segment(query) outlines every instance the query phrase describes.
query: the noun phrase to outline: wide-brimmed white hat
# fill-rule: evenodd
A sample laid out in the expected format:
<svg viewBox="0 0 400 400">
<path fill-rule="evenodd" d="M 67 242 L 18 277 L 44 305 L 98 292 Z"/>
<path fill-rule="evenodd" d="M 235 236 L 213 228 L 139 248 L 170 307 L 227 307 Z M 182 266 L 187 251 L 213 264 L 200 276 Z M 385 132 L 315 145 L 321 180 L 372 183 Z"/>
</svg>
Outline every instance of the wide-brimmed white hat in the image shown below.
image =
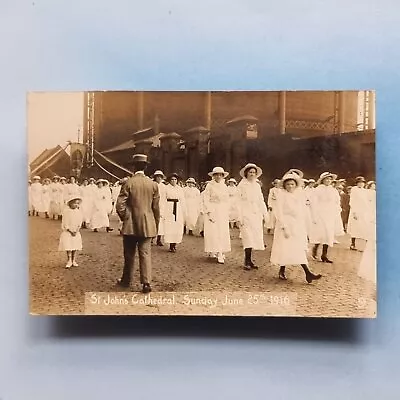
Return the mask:
<svg viewBox="0 0 400 400">
<path fill-rule="evenodd" d="M 222 167 L 214 167 L 212 171 L 207 174 L 211 177 L 216 174 L 223 174 L 223 177 L 226 178 L 229 174 L 229 173 L 225 171 Z"/>
<path fill-rule="evenodd" d="M 228 179 L 227 183 L 228 181 L 228 183 L 232 182 L 236 184 L 237 184 L 237 182 L 235 178 L 232 178 Z"/>
<path fill-rule="evenodd" d="M 337 175 L 329 172 L 323 172 L 320 176 L 317 182 L 319 184 L 323 182 L 323 180 L 329 177 L 331 177 L 333 181 L 337 179 Z"/>
<path fill-rule="evenodd" d="M 71 201 L 75 200 L 79 200 L 82 201 L 82 197 L 81 196 L 77 194 L 72 194 L 74 195 L 70 195 L 67 200 L 66 202 L 68 205 Z"/>
<path fill-rule="evenodd" d="M 304 173 L 301 170 L 293 168 L 286 172 L 287 174 L 289 173 L 293 173 L 297 174 L 300 178 L 303 178 L 304 177 Z"/>
<path fill-rule="evenodd" d="M 376 182 L 372 180 L 367 182 L 367 187 L 371 186 L 372 184 L 376 184 Z"/>
<path fill-rule="evenodd" d="M 196 182 L 194 178 L 188 178 L 186 181 L 186 183 L 191 183 L 196 184 Z"/>
<path fill-rule="evenodd" d="M 256 169 L 256 178 L 259 178 L 262 174 L 262 169 L 255 164 L 253 163 L 247 163 L 240 171 L 240 176 L 244 178 L 245 178 L 245 171 L 248 169 L 252 168 Z"/>
<path fill-rule="evenodd" d="M 303 180 L 297 173 L 293 172 L 288 172 L 281 178 L 280 182 L 282 187 L 284 188 L 284 185 L 285 181 L 290 180 L 294 180 L 296 183 L 298 188 L 299 187 L 302 185 Z"/>
<path fill-rule="evenodd" d="M 60 177 L 60 181 L 63 180 L 65 180 L 66 182 L 66 178 L 64 177 Z"/>
<path fill-rule="evenodd" d="M 160 170 L 156 170 L 153 174 L 152 177 L 155 178 L 156 176 L 160 176 L 164 179 L 166 179 L 166 177 L 164 173 Z"/>
<path fill-rule="evenodd" d="M 96 184 L 103 183 L 105 180 L 101 178 L 97 180 L 96 183 Z"/>
<path fill-rule="evenodd" d="M 32 180 L 41 180 L 41 177 L 37 175 L 33 177 Z"/>
</svg>

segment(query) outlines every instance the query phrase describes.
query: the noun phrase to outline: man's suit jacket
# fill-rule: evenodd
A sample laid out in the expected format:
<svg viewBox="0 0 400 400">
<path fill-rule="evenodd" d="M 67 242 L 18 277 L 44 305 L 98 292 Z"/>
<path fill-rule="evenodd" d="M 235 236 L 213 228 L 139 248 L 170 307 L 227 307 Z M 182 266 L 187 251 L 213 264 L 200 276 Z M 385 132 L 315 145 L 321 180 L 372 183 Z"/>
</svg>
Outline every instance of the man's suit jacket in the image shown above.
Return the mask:
<svg viewBox="0 0 400 400">
<path fill-rule="evenodd" d="M 148 238 L 157 236 L 158 227 L 160 218 L 160 212 L 159 203 L 160 197 L 157 183 L 153 181 L 148 177 L 143 174 L 139 173 L 128 179 L 122 187 L 116 203 L 116 211 L 123 222 L 122 231 L 122 235 L 133 235 L 139 237 L 144 237 Z"/>
</svg>

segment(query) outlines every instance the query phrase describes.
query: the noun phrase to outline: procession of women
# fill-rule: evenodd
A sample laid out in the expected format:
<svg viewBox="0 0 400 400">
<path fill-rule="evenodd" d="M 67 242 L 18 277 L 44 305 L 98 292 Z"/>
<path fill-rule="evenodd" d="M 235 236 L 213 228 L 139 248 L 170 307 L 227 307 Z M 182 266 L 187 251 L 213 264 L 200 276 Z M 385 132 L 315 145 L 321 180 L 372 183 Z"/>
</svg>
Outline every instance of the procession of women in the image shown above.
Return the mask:
<svg viewBox="0 0 400 400">
<path fill-rule="evenodd" d="M 272 182 L 265 202 L 261 184 L 262 169 L 254 163 L 247 163 L 239 172 L 239 182 L 220 166 L 216 166 L 209 173 L 209 181 L 197 182 L 192 176 L 185 180 L 175 172 L 166 177 L 162 171 L 155 171 L 151 177 L 158 185 L 160 197 L 160 220 L 157 237 L 152 242 L 179 257 L 179 248 L 186 235 L 196 237 L 203 242 L 205 256 L 220 266 L 227 264 L 227 256 L 232 250 L 232 231 L 237 229 L 243 251 L 243 264 L 231 267 L 240 267 L 249 273 L 256 273 L 259 268 L 255 262 L 254 253 L 259 251 L 268 260 L 272 268 L 276 268 L 276 278 L 286 281 L 290 278 L 290 268 L 301 268 L 304 272 L 304 281 L 308 283 L 323 280 L 323 274 L 329 274 L 329 268 L 322 274 L 313 273 L 309 260 L 322 262 L 328 266 L 339 261 L 334 259 L 331 250 L 337 244 L 346 244 L 349 251 L 363 251 L 358 273 L 360 277 L 375 283 L 376 279 L 375 247 L 376 237 L 376 200 L 375 183 L 359 176 L 347 181 L 328 171 L 321 173 L 317 179 L 308 179 L 300 169 L 290 169 Z M 51 179 L 35 176 L 29 183 L 29 216 L 60 220 L 72 199 L 81 199 L 79 208 L 82 215 L 81 228 L 109 233 L 113 231 L 110 225 L 110 216 L 116 216 L 115 205 L 122 186 L 127 178 L 111 183 L 104 179 L 84 179 L 79 185 L 74 177 L 68 178 L 55 176 Z M 265 240 L 266 235 L 273 235 L 272 246 L 268 250 Z"/>
</svg>

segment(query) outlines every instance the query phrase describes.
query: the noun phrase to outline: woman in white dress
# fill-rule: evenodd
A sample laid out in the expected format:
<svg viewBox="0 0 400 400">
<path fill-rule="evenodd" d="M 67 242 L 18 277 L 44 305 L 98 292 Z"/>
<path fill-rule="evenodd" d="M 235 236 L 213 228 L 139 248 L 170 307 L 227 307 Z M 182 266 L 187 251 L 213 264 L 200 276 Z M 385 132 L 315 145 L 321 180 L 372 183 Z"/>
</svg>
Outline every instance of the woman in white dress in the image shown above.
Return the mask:
<svg viewBox="0 0 400 400">
<path fill-rule="evenodd" d="M 162 239 L 164 235 L 165 227 L 165 221 L 164 217 L 166 202 L 166 186 L 164 182 L 166 178 L 163 172 L 157 169 L 152 176 L 153 180 L 157 183 L 159 191 L 160 199 L 159 203 L 160 213 L 160 220 L 157 235 L 157 239 L 156 244 L 161 247 L 163 246 Z"/>
<path fill-rule="evenodd" d="M 112 212 L 113 207 L 112 198 L 112 192 L 109 181 L 105 179 L 103 179 L 103 182 L 104 194 L 106 198 L 106 204 L 107 204 L 106 208 L 108 216 L 110 216 Z"/>
<path fill-rule="evenodd" d="M 365 187 L 366 181 L 362 176 L 356 177 L 356 186 L 352 187 L 350 198 L 350 212 L 348 224 L 347 231 L 351 238 L 351 243 L 350 250 L 356 250 L 356 239 L 361 239 L 366 240 L 368 235 L 367 232 L 368 208 L 368 191 Z"/>
<path fill-rule="evenodd" d="M 45 178 L 43 182 L 42 188 L 41 205 L 39 211 L 45 214 L 45 218 L 49 220 L 49 215 L 51 199 L 51 188 L 50 183 L 51 185 L 51 181 L 49 178 Z"/>
<path fill-rule="evenodd" d="M 239 171 L 242 179 L 238 185 L 238 202 L 238 217 L 242 243 L 245 255 L 244 266 L 244 270 L 258 269 L 252 259 L 252 250 L 265 250 L 264 235 L 264 222 L 268 221 L 268 210 L 264 200 L 260 185 L 257 181 L 262 174 L 262 169 L 253 163 L 249 163 Z"/>
<path fill-rule="evenodd" d="M 186 230 L 189 235 L 193 235 L 193 231 L 196 225 L 200 210 L 200 205 L 201 199 L 199 190 L 196 186 L 196 182 L 194 178 L 189 178 L 186 182 L 186 186 L 184 189 L 186 209 L 187 213 L 186 217 L 185 226 Z"/>
<path fill-rule="evenodd" d="M 322 275 L 313 273 L 308 269 L 307 249 L 306 207 L 303 194 L 297 189 L 302 185 L 302 180 L 297 173 L 289 172 L 284 175 L 281 181 L 283 188 L 278 194 L 275 210 L 276 221 L 270 261 L 274 265 L 280 265 L 279 275 L 279 279 L 286 280 L 285 269 L 287 265 L 301 265 L 305 273 L 306 280 L 309 284 L 314 280 L 320 279 Z"/>
<path fill-rule="evenodd" d="M 81 208 L 83 217 L 83 223 L 82 228 L 88 228 L 89 225 L 92 218 L 94 202 L 93 194 L 93 190 L 91 186 L 89 185 L 89 181 L 86 179 L 84 179 L 80 188 L 82 197 L 82 200 L 80 208 Z"/>
<path fill-rule="evenodd" d="M 376 266 L 376 199 L 375 182 L 370 180 L 367 185 L 368 208 L 366 213 L 367 217 L 367 225 L 366 240 L 367 240 L 360 264 L 359 269 L 358 275 L 364 279 L 373 283 L 376 284 L 376 273 L 377 275 Z"/>
<path fill-rule="evenodd" d="M 83 221 L 82 213 L 79 207 L 82 199 L 76 195 L 72 195 L 70 198 L 66 199 L 66 206 L 63 211 L 62 220 L 62 230 L 59 242 L 59 251 L 66 251 L 68 260 L 66 266 L 67 270 L 73 266 L 77 268 L 78 264 L 76 261 L 76 251 L 82 250 L 82 238 L 80 233 L 80 229 Z"/>
<path fill-rule="evenodd" d="M 273 233 L 275 227 L 276 219 L 274 215 L 274 210 L 278 194 L 280 190 L 280 181 L 279 179 L 275 179 L 272 183 L 273 186 L 270 188 L 267 201 L 269 218 L 268 217 L 267 229 L 267 233 Z"/>
<path fill-rule="evenodd" d="M 227 182 L 228 183 L 229 203 L 229 221 L 230 227 L 231 229 L 237 226 L 239 214 L 238 213 L 238 193 L 237 182 L 234 178 L 230 178 Z"/>
<path fill-rule="evenodd" d="M 97 188 L 95 192 L 94 199 L 92 219 L 90 225 L 94 232 L 98 232 L 98 230 L 102 228 L 106 228 L 106 232 L 111 232 L 110 224 L 108 215 L 109 207 L 109 201 L 110 195 L 108 195 L 107 190 L 109 193 L 109 188 L 104 186 L 104 179 L 100 179 L 96 182 L 97 184 Z"/>
<path fill-rule="evenodd" d="M 217 258 L 217 262 L 221 264 L 225 264 L 225 253 L 230 252 L 231 248 L 229 225 L 229 192 L 224 180 L 228 176 L 228 172 L 224 171 L 223 167 L 214 167 L 212 171 L 208 174 L 212 179 L 207 185 L 203 193 L 204 229 L 204 238 L 205 252 Z"/>
<path fill-rule="evenodd" d="M 32 181 L 30 180 L 28 180 L 28 216 L 34 215 L 33 214 L 32 198 L 31 193 L 31 187 Z"/>
<path fill-rule="evenodd" d="M 329 172 L 325 172 L 320 175 L 319 179 L 317 182 L 318 186 L 314 189 L 311 203 L 312 221 L 312 225 L 309 239 L 310 243 L 314 245 L 312 249 L 312 256 L 315 261 L 317 258 L 317 254 L 320 244 L 323 245 L 321 261 L 329 264 L 334 263 L 328 257 L 328 248 L 333 246 L 337 229 L 336 223 L 337 215 L 340 210 L 340 197 L 338 192 L 332 185 L 332 180 L 336 180 L 337 176 Z"/>
<path fill-rule="evenodd" d="M 40 176 L 34 176 L 32 179 L 31 189 L 31 193 L 32 211 L 34 216 L 39 216 L 39 210 L 41 209 L 42 193 L 42 185 L 40 182 L 41 179 Z"/>
<path fill-rule="evenodd" d="M 60 177 L 56 175 L 56 176 L 53 177 L 53 181 L 50 186 L 51 190 L 50 215 L 51 214 L 53 218 L 54 219 L 61 219 L 63 207 L 63 203 L 62 190 L 60 182 Z"/>
<path fill-rule="evenodd" d="M 165 186 L 164 201 L 164 241 L 169 244 L 169 251 L 173 253 L 177 251 L 176 245 L 182 242 L 184 227 L 184 222 L 186 218 L 186 209 L 184 192 L 182 188 L 178 183 L 179 176 L 174 172 L 168 179 L 169 185 Z"/>
<path fill-rule="evenodd" d="M 307 179 L 309 180 L 305 180 L 305 186 L 303 191 L 305 199 L 306 209 L 306 220 L 307 234 L 307 238 L 308 236 L 309 238 L 312 227 L 312 218 L 311 205 L 313 193 L 314 192 L 315 180 L 313 179 Z"/>
</svg>

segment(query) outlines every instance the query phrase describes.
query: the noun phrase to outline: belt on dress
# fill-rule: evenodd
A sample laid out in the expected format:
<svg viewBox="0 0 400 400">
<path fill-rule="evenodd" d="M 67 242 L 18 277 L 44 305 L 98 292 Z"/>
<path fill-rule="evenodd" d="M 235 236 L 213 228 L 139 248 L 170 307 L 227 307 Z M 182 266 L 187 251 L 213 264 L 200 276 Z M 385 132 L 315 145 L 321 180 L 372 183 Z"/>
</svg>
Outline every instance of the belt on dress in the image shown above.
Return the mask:
<svg viewBox="0 0 400 400">
<path fill-rule="evenodd" d="M 174 203 L 173 206 L 173 213 L 175 217 L 175 221 L 177 221 L 177 203 L 180 201 L 177 199 L 167 199 L 168 202 L 172 202 Z"/>
</svg>

